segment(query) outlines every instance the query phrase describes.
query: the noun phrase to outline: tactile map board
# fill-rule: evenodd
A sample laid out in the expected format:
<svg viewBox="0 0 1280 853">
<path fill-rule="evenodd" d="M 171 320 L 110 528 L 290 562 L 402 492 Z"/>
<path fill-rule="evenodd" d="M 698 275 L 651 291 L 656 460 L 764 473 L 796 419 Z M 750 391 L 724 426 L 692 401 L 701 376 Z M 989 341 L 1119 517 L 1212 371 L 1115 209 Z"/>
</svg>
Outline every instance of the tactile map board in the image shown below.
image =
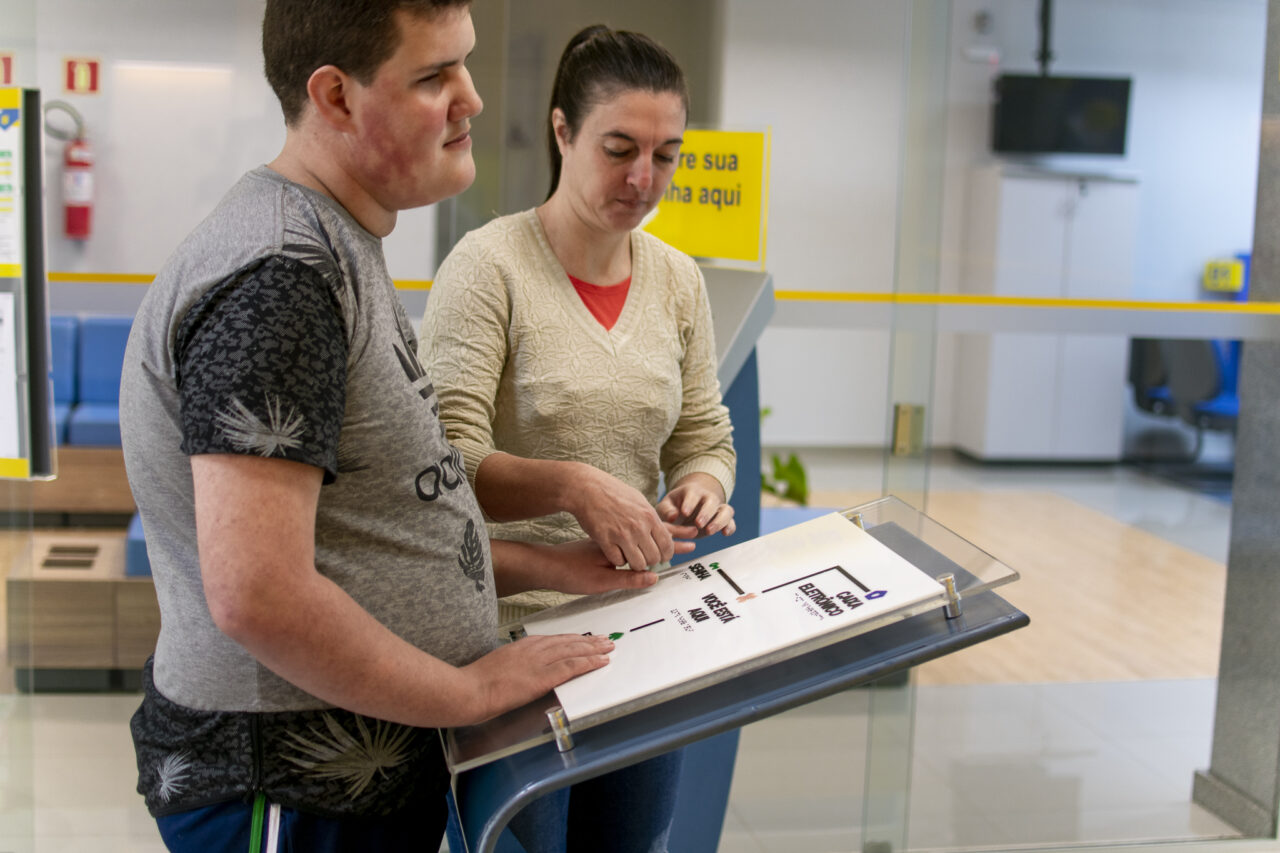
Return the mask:
<svg viewBox="0 0 1280 853">
<path fill-rule="evenodd" d="M 570 722 L 651 695 L 856 624 L 881 619 L 931 599 L 943 600 L 943 587 L 839 513 L 835 512 L 725 549 L 669 570 L 652 588 L 588 597 L 525 618 L 526 634 L 580 633 L 610 636 L 616 643 L 609 665 L 579 677 L 555 689 L 557 697 Z"/>
</svg>

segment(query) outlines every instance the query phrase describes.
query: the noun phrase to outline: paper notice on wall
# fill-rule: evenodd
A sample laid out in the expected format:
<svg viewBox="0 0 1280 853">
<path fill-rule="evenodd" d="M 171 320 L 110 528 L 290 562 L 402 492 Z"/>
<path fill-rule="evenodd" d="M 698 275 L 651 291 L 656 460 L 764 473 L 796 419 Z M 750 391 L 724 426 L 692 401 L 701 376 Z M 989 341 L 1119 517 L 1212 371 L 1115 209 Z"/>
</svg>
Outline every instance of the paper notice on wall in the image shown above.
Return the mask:
<svg viewBox="0 0 1280 853">
<path fill-rule="evenodd" d="M 17 88 L 0 88 L 0 418 L 0 476 L 14 475 L 4 464 L 21 458 L 21 437 L 26 431 L 20 420 L 17 347 L 19 343 L 16 293 L 22 288 L 24 249 L 24 201 L 22 181 L 22 90 Z M 26 461 L 22 460 L 22 476 L 27 476 Z"/>
<path fill-rule="evenodd" d="M 18 400 L 17 367 L 16 353 L 17 339 L 15 324 L 15 299 L 13 293 L 0 292 L 0 458 L 11 459 L 20 457 L 20 418 Z"/>
<path fill-rule="evenodd" d="M 524 625 L 527 634 L 579 633 L 609 636 L 616 642 L 609 665 L 557 687 L 556 695 L 571 721 L 680 685 L 853 625 L 874 620 L 944 595 L 940 585 L 837 512 L 729 548 L 675 568 L 649 589 L 588 597 L 526 618 Z"/>
<path fill-rule="evenodd" d="M 22 162 L 21 89 L 0 87 L 0 279 L 20 277 L 21 272 L 23 249 L 23 231 Z"/>
</svg>

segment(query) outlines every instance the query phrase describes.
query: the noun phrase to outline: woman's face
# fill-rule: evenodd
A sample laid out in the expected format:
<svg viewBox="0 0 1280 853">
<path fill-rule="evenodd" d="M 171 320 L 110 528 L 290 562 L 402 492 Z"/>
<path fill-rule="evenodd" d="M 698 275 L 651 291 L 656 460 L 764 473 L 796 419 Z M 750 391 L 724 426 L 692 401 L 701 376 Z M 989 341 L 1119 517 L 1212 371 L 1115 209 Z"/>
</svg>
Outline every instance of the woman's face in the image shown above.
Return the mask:
<svg viewBox="0 0 1280 853">
<path fill-rule="evenodd" d="M 580 218 L 611 233 L 633 230 L 660 200 L 676 170 L 687 116 L 681 97 L 674 93 L 627 89 L 594 107 L 583 120 L 576 137 L 569 139 L 570 132 L 560 109 L 553 112 L 552 120 L 563 161 L 557 196 L 563 194 Z"/>
</svg>

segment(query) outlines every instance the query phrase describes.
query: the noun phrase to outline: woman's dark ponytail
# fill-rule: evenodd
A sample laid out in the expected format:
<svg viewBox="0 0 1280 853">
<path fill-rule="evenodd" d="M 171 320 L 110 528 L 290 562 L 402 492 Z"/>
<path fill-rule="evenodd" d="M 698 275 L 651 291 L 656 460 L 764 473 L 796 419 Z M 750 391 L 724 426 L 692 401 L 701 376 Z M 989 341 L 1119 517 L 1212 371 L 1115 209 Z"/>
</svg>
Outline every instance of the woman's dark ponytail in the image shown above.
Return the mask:
<svg viewBox="0 0 1280 853">
<path fill-rule="evenodd" d="M 556 72 L 547 119 L 547 138 L 551 176 L 548 198 L 555 192 L 560 178 L 562 161 L 551 116 L 558 107 L 564 114 L 571 140 L 575 138 L 587 114 L 599 103 L 627 90 L 643 90 L 657 93 L 670 92 L 680 96 L 688 114 L 688 92 L 683 72 L 673 56 L 659 44 L 643 34 L 617 30 L 598 24 L 584 28 L 572 37 L 563 52 Z"/>
</svg>

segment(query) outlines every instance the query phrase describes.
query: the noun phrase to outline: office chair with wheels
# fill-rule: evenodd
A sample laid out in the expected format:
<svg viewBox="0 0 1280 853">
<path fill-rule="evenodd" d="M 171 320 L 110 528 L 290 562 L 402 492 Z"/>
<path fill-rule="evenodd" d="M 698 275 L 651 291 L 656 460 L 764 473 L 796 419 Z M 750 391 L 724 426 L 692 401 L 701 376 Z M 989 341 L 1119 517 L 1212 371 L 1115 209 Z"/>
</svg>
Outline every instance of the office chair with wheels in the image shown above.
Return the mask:
<svg viewBox="0 0 1280 853">
<path fill-rule="evenodd" d="M 1205 429 L 1234 430 L 1238 419 L 1239 401 L 1235 385 L 1234 353 L 1239 352 L 1235 342 L 1202 340 L 1171 339 L 1160 341 L 1160 352 L 1168 374 L 1168 388 L 1174 410 L 1181 419 L 1196 429 L 1196 441 L 1193 457 L 1199 457 Z"/>
<path fill-rule="evenodd" d="M 1128 380 L 1133 389 L 1134 401 L 1138 408 L 1156 415 L 1176 415 L 1168 385 L 1167 371 L 1162 354 L 1161 340 L 1148 338 L 1131 338 L 1129 344 L 1129 361 Z"/>
</svg>

